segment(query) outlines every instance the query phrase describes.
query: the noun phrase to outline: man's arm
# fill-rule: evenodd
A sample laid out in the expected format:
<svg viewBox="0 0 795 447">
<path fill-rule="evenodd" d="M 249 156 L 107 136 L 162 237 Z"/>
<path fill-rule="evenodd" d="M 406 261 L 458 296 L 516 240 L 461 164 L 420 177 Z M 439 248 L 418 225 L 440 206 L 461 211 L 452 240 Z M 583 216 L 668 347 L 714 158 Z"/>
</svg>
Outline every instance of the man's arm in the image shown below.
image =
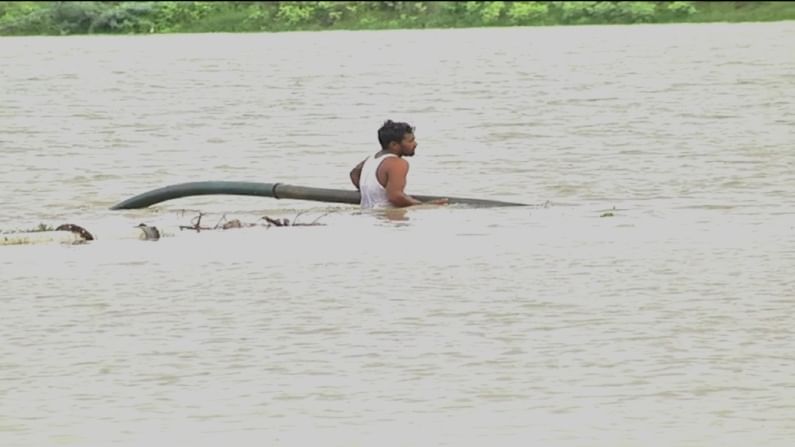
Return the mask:
<svg viewBox="0 0 795 447">
<path fill-rule="evenodd" d="M 363 160 L 350 171 L 350 177 L 351 181 L 358 191 L 360 188 L 359 183 L 362 169 L 364 162 L 364 160 Z"/>
<path fill-rule="evenodd" d="M 400 158 L 390 158 L 381 163 L 386 176 L 386 188 L 387 197 L 391 204 L 396 207 L 404 207 L 421 204 L 422 202 L 411 197 L 404 192 L 409 166 L 408 162 Z"/>
</svg>

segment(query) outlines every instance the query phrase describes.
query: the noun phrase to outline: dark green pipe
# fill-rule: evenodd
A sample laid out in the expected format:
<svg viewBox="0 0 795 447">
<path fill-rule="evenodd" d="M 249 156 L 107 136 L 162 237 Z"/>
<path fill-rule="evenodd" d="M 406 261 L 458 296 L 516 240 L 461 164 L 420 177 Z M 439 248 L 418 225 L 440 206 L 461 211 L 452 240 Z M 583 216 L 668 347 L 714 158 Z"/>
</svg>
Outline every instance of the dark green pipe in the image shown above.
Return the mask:
<svg viewBox="0 0 795 447">
<path fill-rule="evenodd" d="M 112 210 L 145 208 L 151 205 L 166 201 L 189 196 L 214 195 L 236 195 L 270 197 L 278 199 L 290 199 L 353 204 L 358 205 L 360 201 L 360 192 L 353 190 L 331 189 L 297 186 L 277 183 L 244 182 L 224 181 L 205 181 L 177 184 L 157 189 L 132 197 L 113 206 Z M 438 196 L 412 195 L 417 199 L 423 202 L 442 198 L 448 198 L 450 204 L 461 204 L 479 207 L 514 206 L 528 206 L 525 204 L 477 199 Z"/>
</svg>

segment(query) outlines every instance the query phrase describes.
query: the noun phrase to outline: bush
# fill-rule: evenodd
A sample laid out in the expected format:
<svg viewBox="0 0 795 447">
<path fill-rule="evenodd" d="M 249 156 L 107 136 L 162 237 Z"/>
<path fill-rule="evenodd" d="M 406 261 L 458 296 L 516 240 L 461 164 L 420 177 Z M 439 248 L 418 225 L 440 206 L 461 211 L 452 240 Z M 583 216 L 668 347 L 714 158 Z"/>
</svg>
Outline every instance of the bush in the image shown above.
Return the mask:
<svg viewBox="0 0 795 447">
<path fill-rule="evenodd" d="M 591 8 L 598 2 L 594 1 L 572 1 L 570 2 L 560 2 L 561 13 L 561 17 L 564 23 L 571 23 L 587 21 L 591 16 Z"/>
<path fill-rule="evenodd" d="M 696 9 L 691 2 L 683 1 L 676 1 L 668 4 L 666 8 L 672 14 L 677 17 L 685 17 L 694 14 L 696 11 Z"/>
<path fill-rule="evenodd" d="M 313 9 L 313 5 L 303 2 L 281 2 L 278 7 L 277 18 L 282 21 L 289 27 L 301 24 L 308 22 L 312 15 Z"/>
<path fill-rule="evenodd" d="M 505 8 L 505 2 L 499 1 L 495 1 L 493 2 L 482 2 L 486 4 L 482 8 L 480 12 L 480 16 L 484 24 L 493 24 L 499 21 L 503 12 Z"/>
<path fill-rule="evenodd" d="M 98 32 L 103 33 L 125 33 L 148 32 L 154 31 L 154 23 L 150 18 L 156 11 L 152 2 L 125 2 L 118 5 L 114 8 L 103 12 L 93 20 L 89 28 L 90 33 Z"/>
<path fill-rule="evenodd" d="M 332 26 L 342 19 L 344 10 L 342 3 L 327 1 L 318 1 L 314 3 L 312 14 L 315 19 L 320 25 L 328 27 Z"/>
<path fill-rule="evenodd" d="M 248 11 L 241 9 L 230 9 L 218 12 L 207 16 L 198 20 L 191 25 L 190 32 L 233 32 L 260 31 L 259 27 L 248 20 Z"/>
<path fill-rule="evenodd" d="M 641 22 L 649 22 L 654 17 L 656 10 L 655 4 L 651 2 L 617 2 L 618 10 L 618 20 L 634 23 Z"/>
<path fill-rule="evenodd" d="M 613 2 L 595 2 L 595 4 L 590 7 L 589 11 L 592 15 L 595 18 L 612 22 L 620 15 L 621 7 Z"/>
<path fill-rule="evenodd" d="M 795 18 L 795 11 L 788 3 L 758 2 L 759 8 L 750 2 L 702 2 L 676 1 L 672 2 L 614 1 L 464 1 L 460 2 L 364 1 L 335 2 L 331 1 L 233 2 L 185 1 L 96 2 L 88 1 L 63 2 L 0 1 L 0 35 L 29 35 L 99 33 L 149 33 L 223 31 L 271 31 L 321 29 L 368 29 L 432 27 L 451 27 L 547 24 L 599 24 L 648 22 L 774 20 Z"/>
<path fill-rule="evenodd" d="M 565 2 L 562 6 L 562 18 L 567 22 L 581 23 L 586 22 L 609 23 L 630 23 L 651 21 L 655 15 L 656 9 L 655 3 L 651 2 Z"/>
<path fill-rule="evenodd" d="M 250 5 L 247 11 L 246 17 L 243 21 L 243 25 L 248 29 L 255 30 L 264 30 L 268 28 L 268 23 L 270 23 L 272 19 L 271 9 L 267 7 L 261 7 L 258 5 Z"/>
<path fill-rule="evenodd" d="M 55 25 L 60 34 L 67 34 L 86 33 L 90 28 L 92 23 L 103 13 L 102 6 L 95 2 L 56 2 L 54 6 L 50 11 L 51 20 Z"/>
<path fill-rule="evenodd" d="M 526 24 L 535 23 L 546 16 L 548 12 L 548 6 L 538 2 L 512 2 L 508 10 L 507 15 L 512 24 Z"/>
<path fill-rule="evenodd" d="M 155 2 L 151 2 L 156 10 L 154 17 L 154 28 L 161 32 L 169 32 L 178 30 L 182 26 L 194 23 L 206 17 L 216 11 L 227 6 L 222 2 L 197 2 L 175 1 L 159 1 Z"/>
<path fill-rule="evenodd" d="M 0 33 L 7 35 L 23 34 L 32 32 L 38 34 L 53 34 L 53 29 L 52 22 L 49 10 L 40 8 L 35 2 L 2 2 L 3 11 L 0 15 Z"/>
</svg>

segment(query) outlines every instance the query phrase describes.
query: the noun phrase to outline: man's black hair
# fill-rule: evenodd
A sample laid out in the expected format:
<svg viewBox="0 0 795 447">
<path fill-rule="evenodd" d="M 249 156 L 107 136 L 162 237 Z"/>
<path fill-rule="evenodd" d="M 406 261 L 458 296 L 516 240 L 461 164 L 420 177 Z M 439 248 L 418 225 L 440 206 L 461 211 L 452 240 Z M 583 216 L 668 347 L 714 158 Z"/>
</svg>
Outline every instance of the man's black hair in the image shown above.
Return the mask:
<svg viewBox="0 0 795 447">
<path fill-rule="evenodd" d="M 414 127 L 404 122 L 394 122 L 388 119 L 378 131 L 378 139 L 382 149 L 386 149 L 391 142 L 401 143 L 406 134 L 414 134 Z"/>
</svg>

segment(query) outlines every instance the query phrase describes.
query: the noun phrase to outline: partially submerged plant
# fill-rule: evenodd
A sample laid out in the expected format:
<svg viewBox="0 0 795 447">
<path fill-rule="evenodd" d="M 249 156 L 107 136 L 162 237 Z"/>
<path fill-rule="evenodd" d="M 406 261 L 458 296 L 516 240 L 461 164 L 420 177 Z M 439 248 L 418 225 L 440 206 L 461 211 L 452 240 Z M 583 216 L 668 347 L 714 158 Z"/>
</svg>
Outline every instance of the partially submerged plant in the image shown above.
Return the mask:
<svg viewBox="0 0 795 447">
<path fill-rule="evenodd" d="M 296 219 L 304 213 L 303 211 L 297 214 L 293 220 L 292 225 L 287 218 L 283 218 L 280 222 L 278 219 L 274 219 L 267 216 L 263 216 L 262 219 L 266 220 L 271 225 L 280 227 L 287 226 L 313 226 L 324 225 L 316 222 L 329 213 L 324 214 L 320 216 L 310 223 L 298 223 Z"/>
<path fill-rule="evenodd" d="M 323 214 L 310 223 L 298 223 L 297 219 L 305 212 L 299 212 L 292 221 L 286 218 L 279 219 L 266 216 L 260 218 L 267 223 L 245 223 L 238 219 L 227 220 L 226 214 L 222 215 L 218 222 L 213 227 L 207 226 L 201 226 L 202 219 L 206 214 L 199 212 L 199 214 L 192 219 L 189 226 L 183 225 L 179 226 L 180 230 L 194 230 L 198 232 L 210 230 L 223 230 L 239 228 L 246 228 L 259 226 L 269 228 L 273 226 L 277 227 L 300 226 L 320 226 L 325 225 L 317 222 L 323 217 L 329 213 Z"/>
</svg>

